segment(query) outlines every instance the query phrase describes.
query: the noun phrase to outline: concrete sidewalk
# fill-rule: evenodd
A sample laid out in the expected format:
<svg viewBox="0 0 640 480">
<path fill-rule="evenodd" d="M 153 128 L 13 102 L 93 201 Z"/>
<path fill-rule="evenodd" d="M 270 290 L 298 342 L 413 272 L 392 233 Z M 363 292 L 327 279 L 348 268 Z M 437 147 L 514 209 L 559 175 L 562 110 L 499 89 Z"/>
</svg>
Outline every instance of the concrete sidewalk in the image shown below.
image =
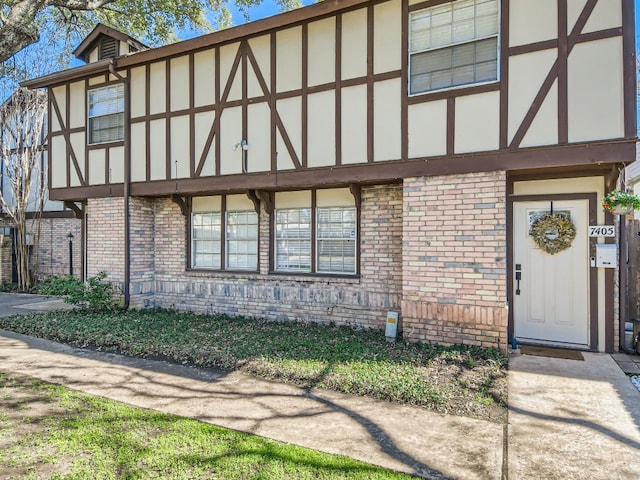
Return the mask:
<svg viewBox="0 0 640 480">
<path fill-rule="evenodd" d="M 509 391 L 508 477 L 511 480 L 530 479 L 607 479 L 640 479 L 640 394 L 609 354 L 583 353 L 584 361 L 569 360 L 531 356 L 518 356 L 510 358 Z"/>
<path fill-rule="evenodd" d="M 326 391 L 304 389 L 250 377 L 236 372 L 220 372 L 78 349 L 0 330 L 0 372 L 23 374 L 93 394 L 107 397 L 133 405 L 193 418 L 213 424 L 331 453 L 346 455 L 371 464 L 432 479 L 501 479 L 503 466 L 504 426 L 475 419 L 437 414 L 421 409 Z"/>
</svg>

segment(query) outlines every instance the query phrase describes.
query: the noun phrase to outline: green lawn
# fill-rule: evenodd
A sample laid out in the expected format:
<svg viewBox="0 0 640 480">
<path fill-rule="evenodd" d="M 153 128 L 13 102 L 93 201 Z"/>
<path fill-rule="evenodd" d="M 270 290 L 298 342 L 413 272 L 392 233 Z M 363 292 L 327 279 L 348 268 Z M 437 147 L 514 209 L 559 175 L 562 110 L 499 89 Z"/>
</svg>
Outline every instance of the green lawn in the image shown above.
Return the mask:
<svg viewBox="0 0 640 480">
<path fill-rule="evenodd" d="M 91 313 L 79 310 L 15 316 L 0 319 L 0 328 L 80 346 L 130 355 L 159 357 L 200 366 L 242 370 L 251 374 L 308 387 L 324 388 L 418 406 L 437 411 L 500 421 L 506 418 L 506 358 L 496 350 L 462 346 L 444 347 L 403 342 L 390 343 L 385 340 L 383 332 L 375 330 L 357 330 L 349 327 L 326 326 L 310 323 L 268 322 L 245 318 L 234 318 L 224 315 L 212 316 L 164 311 L 142 311 Z"/>
<path fill-rule="evenodd" d="M 77 392 L 30 378 L 0 372 L 0 478 L 5 479 L 183 479 L 187 480 L 198 479 L 401 479 L 410 477 L 362 463 L 346 457 L 331 455 L 217 427 L 192 420 L 148 410 L 133 408 L 114 401 Z"/>
</svg>

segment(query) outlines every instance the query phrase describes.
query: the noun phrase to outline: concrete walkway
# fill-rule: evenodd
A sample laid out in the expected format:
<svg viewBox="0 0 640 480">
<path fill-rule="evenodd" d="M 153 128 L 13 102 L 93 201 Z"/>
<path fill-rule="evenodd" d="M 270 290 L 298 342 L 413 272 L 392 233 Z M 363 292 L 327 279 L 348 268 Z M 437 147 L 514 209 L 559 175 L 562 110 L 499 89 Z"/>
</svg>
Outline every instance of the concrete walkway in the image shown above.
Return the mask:
<svg viewBox="0 0 640 480">
<path fill-rule="evenodd" d="M 584 361 L 568 360 L 530 356 L 518 356 L 510 358 L 509 390 L 508 476 L 509 480 L 522 479 L 607 479 L 640 479 L 640 394 L 609 354 L 584 353 Z"/>
</svg>

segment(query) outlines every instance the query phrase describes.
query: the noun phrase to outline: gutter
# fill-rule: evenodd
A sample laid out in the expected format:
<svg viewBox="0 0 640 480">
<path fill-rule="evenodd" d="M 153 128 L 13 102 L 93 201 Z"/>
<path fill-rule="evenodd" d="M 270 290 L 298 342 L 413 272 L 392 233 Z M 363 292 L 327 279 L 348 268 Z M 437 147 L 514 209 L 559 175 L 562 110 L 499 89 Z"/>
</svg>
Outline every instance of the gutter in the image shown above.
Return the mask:
<svg viewBox="0 0 640 480">
<path fill-rule="evenodd" d="M 130 308 L 130 269 L 131 265 L 130 244 L 130 215 L 129 211 L 130 201 L 130 185 L 131 181 L 130 174 L 130 167 L 131 163 L 130 152 L 130 103 L 129 99 L 130 93 L 130 84 L 128 76 L 124 77 L 116 71 L 116 59 L 110 59 L 108 66 L 109 72 L 123 82 L 125 93 L 125 106 L 124 117 L 125 121 L 124 130 L 124 177 L 123 188 L 124 210 L 124 286 L 123 290 L 124 298 L 124 304 L 121 310 L 126 311 Z"/>
</svg>

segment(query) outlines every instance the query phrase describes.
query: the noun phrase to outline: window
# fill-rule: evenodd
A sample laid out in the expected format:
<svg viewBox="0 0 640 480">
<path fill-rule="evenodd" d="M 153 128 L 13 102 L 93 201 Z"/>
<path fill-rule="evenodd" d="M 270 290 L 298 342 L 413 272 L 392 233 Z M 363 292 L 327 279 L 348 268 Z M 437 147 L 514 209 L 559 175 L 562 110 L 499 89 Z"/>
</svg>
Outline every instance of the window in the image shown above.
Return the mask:
<svg viewBox="0 0 640 480">
<path fill-rule="evenodd" d="M 257 270 L 258 250 L 258 216 L 255 211 L 236 211 L 232 212 L 227 212 L 226 233 L 226 265 L 228 269 L 249 270 Z"/>
<path fill-rule="evenodd" d="M 120 141 L 124 139 L 124 84 L 117 84 L 95 89 L 88 91 L 88 144 L 95 144 Z"/>
<path fill-rule="evenodd" d="M 221 216 L 220 212 L 210 212 L 206 213 L 192 213 L 192 268 L 214 268 L 219 269 L 221 266 Z"/>
<path fill-rule="evenodd" d="M 357 211 L 353 197 L 348 189 L 331 189 L 309 192 L 284 192 L 276 194 L 275 227 L 275 270 L 281 272 L 325 273 L 330 274 L 353 274 L 357 273 L 356 252 Z"/>
<path fill-rule="evenodd" d="M 410 83 L 409 87 L 410 95 L 459 86 L 495 81 L 498 77 L 498 54 L 499 8 L 498 0 L 461 0 L 416 11 L 410 15 Z"/>
<path fill-rule="evenodd" d="M 355 251 L 356 209 L 341 207 L 317 208 L 317 259 L 318 272 L 324 272 L 355 273 Z"/>
<path fill-rule="evenodd" d="M 251 201 L 244 195 L 230 195 L 228 196 L 197 197 L 192 199 L 191 228 L 191 267 L 199 269 L 230 270 L 241 270 L 256 271 L 258 267 L 258 216 Z"/>
</svg>

